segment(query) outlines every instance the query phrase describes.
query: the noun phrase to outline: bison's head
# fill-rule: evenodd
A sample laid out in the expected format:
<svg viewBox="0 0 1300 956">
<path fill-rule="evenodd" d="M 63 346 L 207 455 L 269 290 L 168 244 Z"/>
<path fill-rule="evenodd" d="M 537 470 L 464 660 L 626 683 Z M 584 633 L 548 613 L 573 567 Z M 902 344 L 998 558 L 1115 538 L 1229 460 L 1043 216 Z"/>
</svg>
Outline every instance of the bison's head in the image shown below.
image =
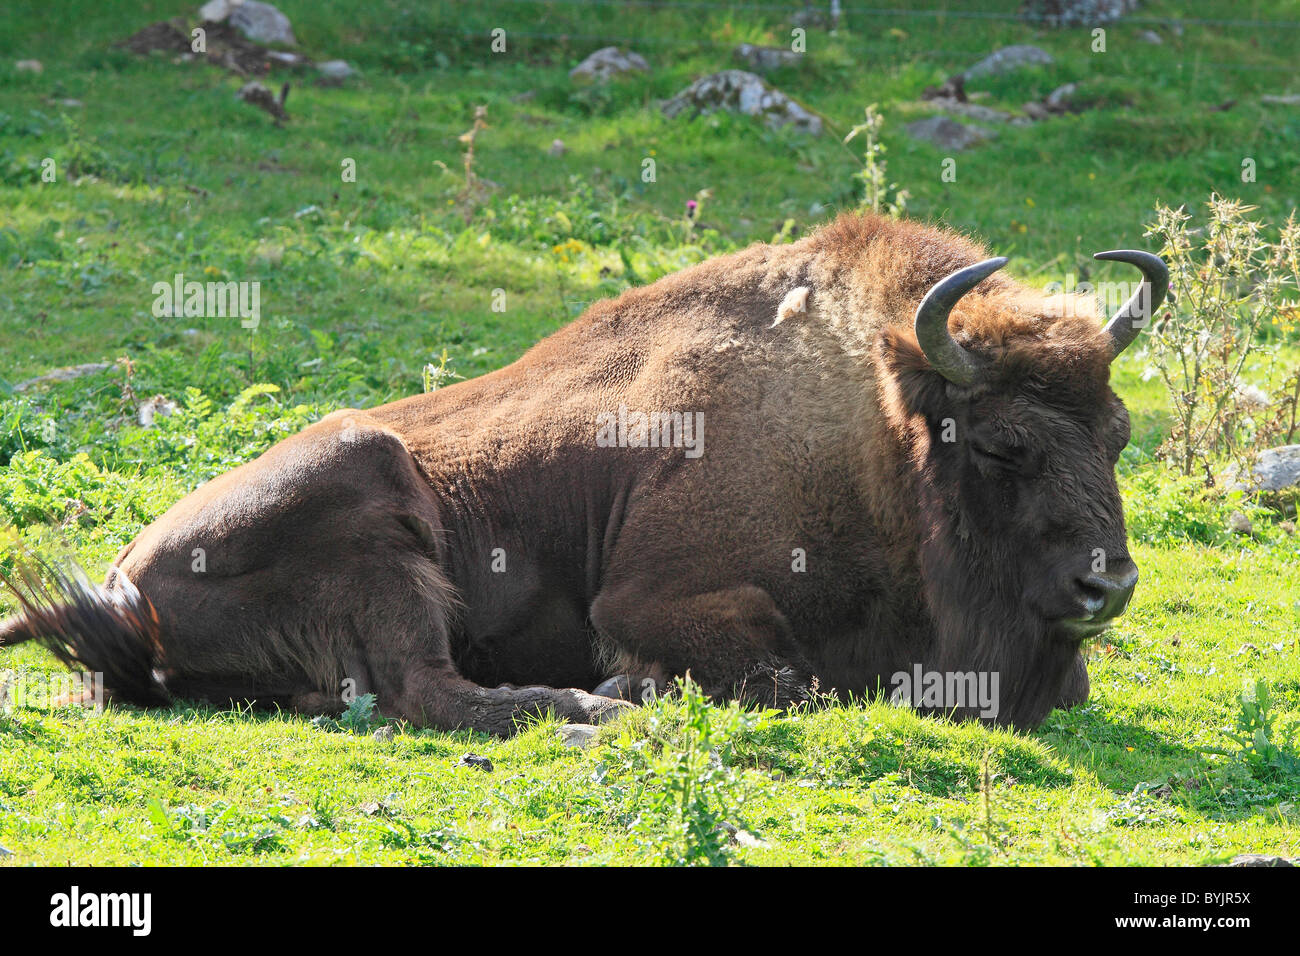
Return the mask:
<svg viewBox="0 0 1300 956">
<path fill-rule="evenodd" d="M 1166 294 L 1169 276 L 1162 260 L 1145 252 L 1121 251 L 1097 256 L 1138 265 L 1146 281 L 1103 329 L 1092 316 L 1045 311 L 1013 284 L 986 279 L 1007 261 L 993 258 L 954 273 L 931 288 L 915 313 L 914 337 L 897 329 L 885 332 L 880 347 L 887 397 L 910 461 L 920 507 L 920 561 L 928 606 L 937 631 L 933 666 L 939 670 L 997 670 L 1001 684 L 1000 722 L 1034 725 L 1065 695 L 1082 641 L 1102 631 L 1128 604 L 1139 574 L 1128 549 L 1114 465 L 1129 439 L 1128 412 L 1108 384 L 1110 362 L 1135 338 Z"/>
</svg>

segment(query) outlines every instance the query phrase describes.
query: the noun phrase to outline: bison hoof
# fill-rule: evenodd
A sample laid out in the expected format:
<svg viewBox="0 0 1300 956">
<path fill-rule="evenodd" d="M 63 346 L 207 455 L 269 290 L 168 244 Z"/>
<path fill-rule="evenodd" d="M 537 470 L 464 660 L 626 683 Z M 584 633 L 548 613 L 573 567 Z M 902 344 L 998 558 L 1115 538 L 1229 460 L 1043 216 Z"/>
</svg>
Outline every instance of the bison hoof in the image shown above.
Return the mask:
<svg viewBox="0 0 1300 956">
<path fill-rule="evenodd" d="M 594 724 L 599 724 L 612 719 L 625 712 L 634 709 L 634 705 L 627 701 L 597 694 L 590 694 L 580 691 L 576 691 L 578 702 L 584 714 L 584 719 L 579 722 Z"/>
<path fill-rule="evenodd" d="M 810 702 L 813 698 L 808 680 L 803 674 L 789 666 L 777 667 L 763 665 L 737 683 L 729 696 L 753 705 L 780 710 L 785 710 Z"/>
<path fill-rule="evenodd" d="M 631 675 L 621 674 L 609 678 L 601 683 L 591 692 L 595 695 L 607 697 L 634 703 L 649 703 L 657 693 L 658 687 L 653 678 L 647 677 L 637 680 Z"/>
</svg>

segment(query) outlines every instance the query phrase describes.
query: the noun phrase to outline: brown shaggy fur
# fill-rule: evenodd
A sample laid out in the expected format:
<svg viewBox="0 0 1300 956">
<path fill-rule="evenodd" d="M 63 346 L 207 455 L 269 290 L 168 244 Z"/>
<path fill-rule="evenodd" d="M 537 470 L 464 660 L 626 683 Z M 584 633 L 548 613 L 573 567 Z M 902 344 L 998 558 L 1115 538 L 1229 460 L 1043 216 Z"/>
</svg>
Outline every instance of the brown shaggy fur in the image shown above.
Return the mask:
<svg viewBox="0 0 1300 956">
<path fill-rule="evenodd" d="M 285 702 L 308 712 L 340 708 L 339 686 L 377 693 L 382 709 L 419 723 L 509 733 L 520 714 L 550 709 L 567 719 L 597 721 L 624 705 L 588 692 L 611 673 L 661 680 L 688 672 L 710 693 L 781 705 L 803 698 L 814 675 L 823 690 L 869 694 L 908 669 L 998 671 L 1002 684 L 998 722 L 1033 726 L 1055 705 L 1087 697 L 1079 640 L 1058 626 L 1073 610 L 1071 587 L 1098 548 L 1113 565 L 1130 565 L 1113 465 L 1128 436 L 1126 414 L 1107 384 L 1109 352 L 1097 321 L 1068 313 L 999 273 L 959 301 L 949 325 L 957 340 L 989 360 L 989 375 L 970 388 L 952 385 L 929 367 L 910 326 L 919 299 L 943 276 L 988 256 L 975 242 L 929 226 L 848 215 L 793 245 L 756 245 L 599 303 L 510 366 L 480 378 L 364 412 L 344 409 L 186 497 L 123 550 L 97 600 L 99 623 L 59 613 L 60 597 L 29 599 L 25 618 L 4 625 L 7 642 L 36 637 L 96 671 L 130 634 L 149 659 L 117 692 L 150 703 L 162 695 Z M 627 409 L 704 413 L 704 454 L 689 459 L 681 448 L 597 447 L 597 415 Z M 781 302 L 795 287 L 809 288 L 805 309 L 773 324 Z M 206 570 L 194 571 L 194 548 L 205 549 Z M 979 456 L 991 446 L 1008 460 Z M 128 580 L 139 595 L 120 598 Z"/>
</svg>

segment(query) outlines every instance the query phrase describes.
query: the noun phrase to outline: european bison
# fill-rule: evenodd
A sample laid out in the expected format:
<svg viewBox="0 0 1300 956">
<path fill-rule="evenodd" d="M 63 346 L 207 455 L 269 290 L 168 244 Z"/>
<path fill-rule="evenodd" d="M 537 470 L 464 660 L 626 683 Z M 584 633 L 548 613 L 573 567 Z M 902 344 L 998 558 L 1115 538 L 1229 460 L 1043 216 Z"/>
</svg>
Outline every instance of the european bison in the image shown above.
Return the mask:
<svg viewBox="0 0 1300 956">
<path fill-rule="evenodd" d="M 17 586 L 24 612 L 0 626 L 0 642 L 39 639 L 70 665 L 102 672 L 111 696 L 148 706 L 179 698 L 252 700 L 313 713 L 341 710 L 341 688 L 376 694 L 382 710 L 420 725 L 511 734 L 520 715 L 550 710 L 566 720 L 595 722 L 628 705 L 620 699 L 688 672 L 709 694 L 780 706 L 806 698 L 811 688 L 861 696 L 886 687 L 897 672 L 996 675 L 996 722 L 1032 728 L 1054 707 L 1083 701 L 1089 689 L 1080 646 L 1126 607 L 1138 575 L 1127 548 L 1114 465 L 1130 434 L 1126 410 L 1108 385 L 1108 367 L 1164 298 L 1169 277 L 1159 257 L 1131 250 L 1098 255 L 1140 267 L 1144 283 L 1104 329 L 1083 310 L 1064 307 L 996 272 L 1003 263 L 966 238 L 919 224 L 848 215 L 793 245 L 756 245 L 602 302 L 499 372 L 366 411 L 343 409 L 185 497 L 121 551 L 101 588 L 64 573 L 47 589 L 30 566 Z M 961 718 L 981 715 L 972 701 L 924 701 Z"/>
</svg>

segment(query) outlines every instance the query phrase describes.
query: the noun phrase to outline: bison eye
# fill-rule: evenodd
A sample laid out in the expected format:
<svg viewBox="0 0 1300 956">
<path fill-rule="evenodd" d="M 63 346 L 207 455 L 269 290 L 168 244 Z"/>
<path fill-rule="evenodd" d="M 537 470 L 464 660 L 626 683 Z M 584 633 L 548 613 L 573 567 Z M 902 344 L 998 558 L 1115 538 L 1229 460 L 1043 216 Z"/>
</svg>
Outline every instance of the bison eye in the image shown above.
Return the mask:
<svg viewBox="0 0 1300 956">
<path fill-rule="evenodd" d="M 1019 468 L 1021 464 L 1021 456 L 1016 449 L 1004 448 L 996 448 L 973 442 L 970 447 L 975 457 L 995 466 L 1006 468 Z"/>
</svg>

